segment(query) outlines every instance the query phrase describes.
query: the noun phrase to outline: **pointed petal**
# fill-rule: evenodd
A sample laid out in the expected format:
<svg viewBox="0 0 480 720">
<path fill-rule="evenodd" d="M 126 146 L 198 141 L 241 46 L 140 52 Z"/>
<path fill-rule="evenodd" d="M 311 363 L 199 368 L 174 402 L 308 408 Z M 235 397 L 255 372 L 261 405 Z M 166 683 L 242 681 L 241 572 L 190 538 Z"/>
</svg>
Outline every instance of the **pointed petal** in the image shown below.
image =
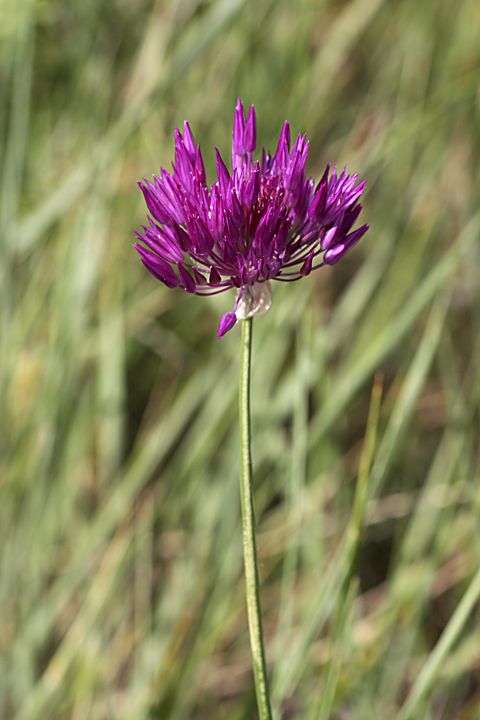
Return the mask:
<svg viewBox="0 0 480 720">
<path fill-rule="evenodd" d="M 220 154 L 217 148 L 215 148 L 216 158 L 217 172 L 220 190 L 223 196 L 227 191 L 228 185 L 230 181 L 230 175 L 226 166 L 222 159 Z"/>
<path fill-rule="evenodd" d="M 245 129 L 244 136 L 244 145 L 246 152 L 250 153 L 255 151 L 256 146 L 257 135 L 256 118 L 253 104 L 251 105 Z"/>
<path fill-rule="evenodd" d="M 258 162 L 257 162 L 247 182 L 245 187 L 244 200 L 246 205 L 250 207 L 254 205 L 257 201 L 259 191 L 260 187 L 260 175 L 259 171 Z"/>
<path fill-rule="evenodd" d="M 242 102 L 238 99 L 234 117 L 233 139 L 232 146 L 232 154 L 241 156 L 245 155 L 244 137 L 245 127 L 245 116 Z"/>
<path fill-rule="evenodd" d="M 289 154 L 290 150 L 290 130 L 289 123 L 285 122 L 280 136 L 275 156 L 275 163 L 280 164 L 285 157 Z"/>
<path fill-rule="evenodd" d="M 206 277 L 194 266 L 192 268 L 197 285 L 206 285 L 207 283 Z"/>
<path fill-rule="evenodd" d="M 217 270 L 216 271 L 215 267 L 211 267 L 210 275 L 209 284 L 214 286 L 219 284 L 221 281 L 221 277 Z"/>
<path fill-rule="evenodd" d="M 226 333 L 233 328 L 237 321 L 235 313 L 231 312 L 222 316 L 220 323 L 219 328 L 217 335 L 217 338 L 223 338 Z"/>
<path fill-rule="evenodd" d="M 306 276 L 311 272 L 312 268 L 312 264 L 313 258 L 315 254 L 315 250 L 314 248 L 307 259 L 302 266 L 300 270 L 300 274 L 303 276 Z"/>
<path fill-rule="evenodd" d="M 186 291 L 190 293 L 194 293 L 196 288 L 194 279 L 192 277 L 185 267 L 181 264 L 178 264 L 178 269 L 184 285 Z"/>
<path fill-rule="evenodd" d="M 184 137 L 183 139 L 185 147 L 189 155 L 192 165 L 194 164 L 195 160 L 196 152 L 196 148 L 194 138 L 189 126 L 189 123 L 186 121 L 184 124 Z"/>
</svg>

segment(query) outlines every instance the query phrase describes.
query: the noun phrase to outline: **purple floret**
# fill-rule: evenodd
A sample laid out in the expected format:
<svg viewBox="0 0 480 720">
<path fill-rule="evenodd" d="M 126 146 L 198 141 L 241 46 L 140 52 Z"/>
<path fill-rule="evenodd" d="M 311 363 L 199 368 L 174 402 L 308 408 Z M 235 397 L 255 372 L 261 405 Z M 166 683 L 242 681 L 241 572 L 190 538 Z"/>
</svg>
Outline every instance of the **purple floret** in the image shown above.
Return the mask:
<svg viewBox="0 0 480 720">
<path fill-rule="evenodd" d="M 238 100 L 235 111 L 232 146 L 233 171 L 231 175 L 216 148 L 217 180 L 209 187 L 206 183 L 206 173 L 201 153 L 186 121 L 183 134 L 175 130 L 175 162 L 171 173 L 162 168 L 160 178 L 140 183 L 150 215 L 142 232 L 136 232 L 139 242 L 135 245 L 147 270 L 169 288 L 178 287 L 199 295 L 213 295 L 235 287 L 238 292 L 234 310 L 222 317 L 217 337 L 223 337 L 237 322 L 236 312 L 246 289 L 273 280 L 288 282 L 297 280 L 323 265 L 334 265 L 358 242 L 368 229 L 368 224 L 352 230 L 362 208 L 358 203 L 365 186 L 365 180 L 356 185 L 358 175 L 348 176 L 346 167 L 337 177 L 337 167 L 328 165 L 319 183 L 304 177 L 309 144 L 300 134 L 291 148 L 289 122 L 284 123 L 275 155 L 267 155 L 264 148 L 261 161 L 254 162 L 257 131 L 253 104 L 246 119 L 242 102 Z"/>
</svg>

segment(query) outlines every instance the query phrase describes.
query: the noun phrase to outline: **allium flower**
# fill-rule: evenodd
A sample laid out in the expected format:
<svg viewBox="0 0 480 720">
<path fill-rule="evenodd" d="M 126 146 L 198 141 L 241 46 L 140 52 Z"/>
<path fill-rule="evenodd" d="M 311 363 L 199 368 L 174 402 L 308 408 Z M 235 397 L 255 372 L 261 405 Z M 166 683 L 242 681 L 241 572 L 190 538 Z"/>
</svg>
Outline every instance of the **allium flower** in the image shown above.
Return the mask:
<svg viewBox="0 0 480 720">
<path fill-rule="evenodd" d="M 135 245 L 147 270 L 170 288 L 178 287 L 199 295 L 213 295 L 236 287 L 237 297 L 233 310 L 222 317 L 218 333 L 220 338 L 233 327 L 237 320 L 263 313 L 270 307 L 271 288 L 269 281 L 273 279 L 286 282 L 297 280 L 325 264 L 333 265 L 355 245 L 368 229 L 367 224 L 351 231 L 362 209 L 358 202 L 366 181 L 355 185 L 358 175 L 348 176 L 346 167 L 338 177 L 335 164 L 331 176 L 329 164 L 316 188 L 312 179 L 305 179 L 305 168 L 309 144 L 300 134 L 291 148 L 289 123 L 285 122 L 275 155 L 271 156 L 263 149 L 261 161 L 253 161 L 257 135 L 255 114 L 253 104 L 246 120 L 242 102 L 238 100 L 234 119 L 231 175 L 216 148 L 217 179 L 209 188 L 200 148 L 196 146 L 188 122 L 184 123 L 184 134 L 175 129 L 175 162 L 171 173 L 162 168 L 160 178 L 140 183 L 150 215 L 149 224 L 136 234 L 141 243 Z"/>
</svg>

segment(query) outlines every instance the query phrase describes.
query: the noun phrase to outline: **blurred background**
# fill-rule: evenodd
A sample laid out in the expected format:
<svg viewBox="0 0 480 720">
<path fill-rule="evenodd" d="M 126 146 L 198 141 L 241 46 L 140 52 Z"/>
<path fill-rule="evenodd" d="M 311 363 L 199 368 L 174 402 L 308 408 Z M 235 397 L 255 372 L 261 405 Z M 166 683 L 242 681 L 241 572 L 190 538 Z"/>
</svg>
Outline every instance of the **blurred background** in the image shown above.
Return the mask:
<svg viewBox="0 0 480 720">
<path fill-rule="evenodd" d="M 252 720 L 256 715 L 244 600 L 238 481 L 237 414 L 239 327 L 217 341 L 218 318 L 232 307 L 233 295 L 199 298 L 165 288 L 146 272 L 132 246 L 147 211 L 136 182 L 173 161 L 173 130 L 187 119 L 203 151 L 209 182 L 213 182 L 215 145 L 229 163 L 233 113 L 237 97 L 257 109 L 258 145 L 274 150 L 285 118 L 311 141 L 307 174 L 318 179 L 329 161 L 368 179 L 362 218 L 372 229 L 345 259 L 294 284 L 275 283 L 272 308 L 254 323 L 252 410 L 256 508 L 267 653 L 275 718 L 311 720 L 473 720 L 480 717 L 479 519 L 480 287 L 480 4 L 475 0 L 43 0 L 2 0 L 0 7 L 0 403 L 0 717 L 11 720 Z"/>
</svg>

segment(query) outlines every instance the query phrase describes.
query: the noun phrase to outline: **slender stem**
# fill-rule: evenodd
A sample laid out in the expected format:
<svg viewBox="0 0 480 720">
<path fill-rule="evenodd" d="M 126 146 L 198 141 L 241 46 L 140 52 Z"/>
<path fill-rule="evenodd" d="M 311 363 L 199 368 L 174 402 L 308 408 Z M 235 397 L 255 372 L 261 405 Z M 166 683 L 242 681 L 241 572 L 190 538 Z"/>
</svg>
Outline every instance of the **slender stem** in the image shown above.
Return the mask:
<svg viewBox="0 0 480 720">
<path fill-rule="evenodd" d="M 272 720 L 267 680 L 265 655 L 263 641 L 259 591 L 259 583 L 256 552 L 255 527 L 252 488 L 252 474 L 250 424 L 250 371 L 252 324 L 252 317 L 243 321 L 242 334 L 239 402 L 240 418 L 241 483 L 241 497 L 246 597 L 251 651 L 259 716 L 259 720 Z"/>
</svg>

